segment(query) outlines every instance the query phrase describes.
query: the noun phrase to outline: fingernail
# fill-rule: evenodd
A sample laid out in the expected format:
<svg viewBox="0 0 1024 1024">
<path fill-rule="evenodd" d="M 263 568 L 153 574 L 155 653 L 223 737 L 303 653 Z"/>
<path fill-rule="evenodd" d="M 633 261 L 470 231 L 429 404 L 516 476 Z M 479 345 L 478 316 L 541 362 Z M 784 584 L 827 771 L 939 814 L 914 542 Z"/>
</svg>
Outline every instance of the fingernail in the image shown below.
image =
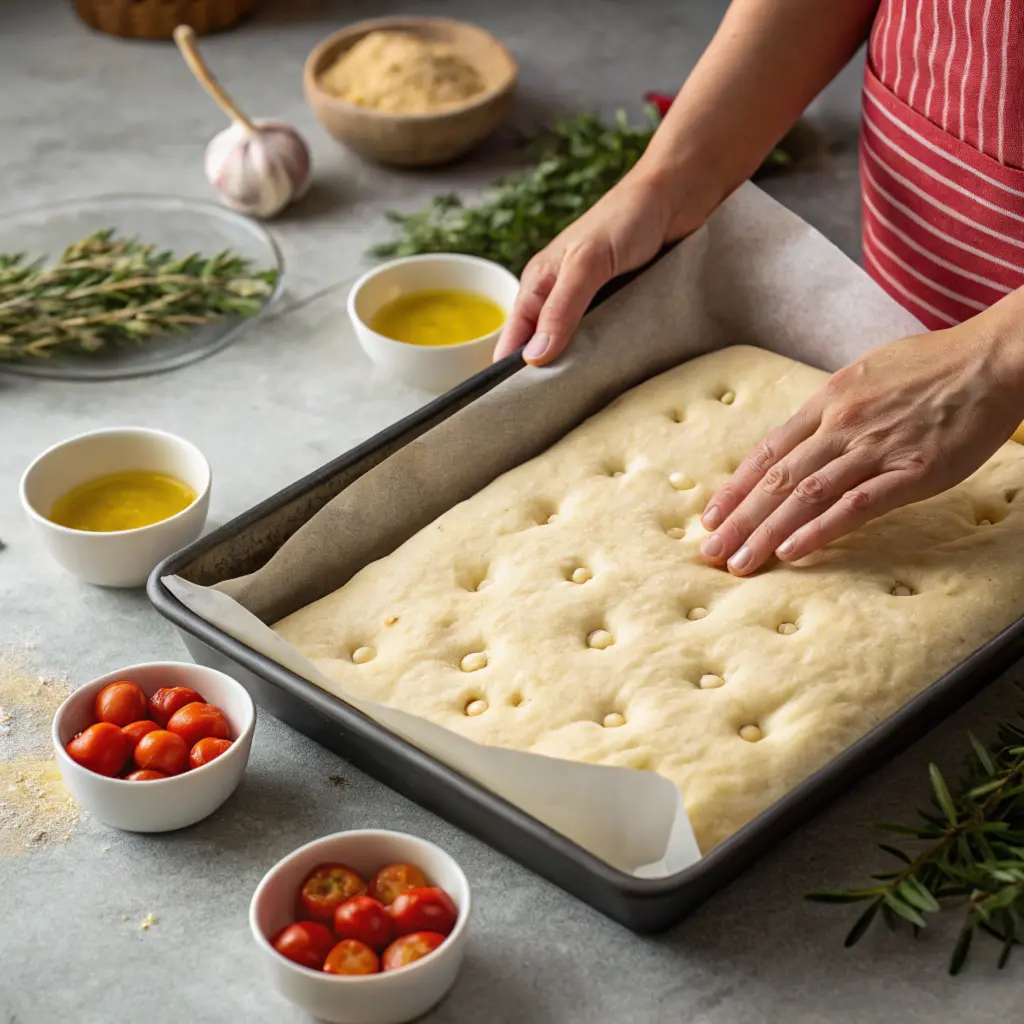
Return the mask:
<svg viewBox="0 0 1024 1024">
<path fill-rule="evenodd" d="M 536 359 L 543 355 L 549 346 L 550 342 L 550 335 L 541 333 L 543 334 L 535 334 L 527 344 L 524 351 L 524 358 L 529 359 Z"/>
<path fill-rule="evenodd" d="M 707 509 L 702 517 L 702 524 L 709 530 L 716 530 L 721 523 L 721 514 L 718 506 L 712 506 Z"/>
<path fill-rule="evenodd" d="M 724 548 L 721 539 L 716 535 L 712 535 L 703 542 L 701 546 L 701 553 L 706 556 L 712 558 L 718 557 Z"/>
<path fill-rule="evenodd" d="M 795 545 L 793 538 L 789 538 L 782 543 L 777 549 L 776 553 L 779 557 L 784 558 L 793 552 Z"/>
<path fill-rule="evenodd" d="M 736 571 L 743 571 L 751 561 L 751 551 L 745 544 L 731 558 L 728 563 L 730 569 Z"/>
</svg>

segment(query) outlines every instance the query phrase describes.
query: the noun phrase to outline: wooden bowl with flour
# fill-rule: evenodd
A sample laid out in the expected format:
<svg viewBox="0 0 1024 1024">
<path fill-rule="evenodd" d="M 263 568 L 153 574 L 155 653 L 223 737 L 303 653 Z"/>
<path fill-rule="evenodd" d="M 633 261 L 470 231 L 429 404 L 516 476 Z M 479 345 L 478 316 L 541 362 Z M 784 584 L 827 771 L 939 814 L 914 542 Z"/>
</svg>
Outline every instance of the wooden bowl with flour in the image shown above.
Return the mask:
<svg viewBox="0 0 1024 1024">
<path fill-rule="evenodd" d="M 330 135 L 367 159 L 392 166 L 419 167 L 444 164 L 461 157 L 494 132 L 508 113 L 518 75 L 518 64 L 504 46 L 487 31 L 466 22 L 430 17 L 395 17 L 361 21 L 328 36 L 308 55 L 304 70 L 304 90 L 309 106 Z"/>
</svg>

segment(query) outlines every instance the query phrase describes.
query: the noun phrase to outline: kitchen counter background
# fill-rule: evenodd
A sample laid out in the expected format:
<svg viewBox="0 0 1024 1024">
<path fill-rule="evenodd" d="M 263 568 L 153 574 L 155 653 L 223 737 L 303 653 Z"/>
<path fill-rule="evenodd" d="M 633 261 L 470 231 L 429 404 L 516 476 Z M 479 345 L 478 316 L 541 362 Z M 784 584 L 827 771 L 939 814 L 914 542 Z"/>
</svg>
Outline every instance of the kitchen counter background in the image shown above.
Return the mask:
<svg viewBox="0 0 1024 1024">
<path fill-rule="evenodd" d="M 801 896 L 809 888 L 858 883 L 879 866 L 868 822 L 909 817 L 928 798 L 926 764 L 932 758 L 954 772 L 968 727 L 985 735 L 997 715 L 1024 701 L 1007 678 L 901 759 L 880 771 L 665 937 L 637 938 L 481 844 L 369 779 L 266 714 L 260 717 L 249 773 L 238 792 L 215 818 L 183 833 L 159 838 L 117 834 L 83 817 L 70 841 L 0 862 L 0 1020 L 7 1024 L 170 1022 L 297 1024 L 308 1019 L 278 998 L 260 973 L 245 919 L 252 888 L 274 860 L 315 836 L 351 827 L 390 827 L 425 835 L 451 851 L 465 867 L 476 896 L 470 953 L 456 989 L 428 1019 L 439 1024 L 620 1024 L 774 1024 L 896 1022 L 994 1024 L 1024 1016 L 1024 954 L 997 973 L 994 943 L 979 941 L 969 973 L 951 980 L 944 971 L 958 921 L 948 918 L 915 942 L 882 932 L 847 953 L 841 943 L 855 910 L 807 904 Z M 0 646 L 43 673 L 66 673 L 75 684 L 131 662 L 186 656 L 173 629 L 152 612 L 142 592 L 105 592 L 78 583 L 40 555 L 17 506 L 17 478 L 34 454 L 66 436 L 95 427 L 132 422 L 181 432 L 202 447 L 214 467 L 211 525 L 218 525 L 417 407 L 426 397 L 378 376 L 344 327 L 344 284 L 366 266 L 362 251 L 386 232 L 381 215 L 387 207 L 417 208 L 433 193 L 456 188 L 469 193 L 517 162 L 510 129 L 461 166 L 439 172 L 400 173 L 366 167 L 323 134 L 301 98 L 302 59 L 320 38 L 345 22 L 389 12 L 445 14 L 479 21 L 508 44 L 522 64 L 522 86 L 511 124 L 525 129 L 556 110 L 638 108 L 645 89 L 673 90 L 708 41 L 725 3 L 522 0 L 515 4 L 279 1 L 240 29 L 201 43 L 217 74 L 252 114 L 290 120 L 306 133 L 313 149 L 317 184 L 303 204 L 272 225 L 288 265 L 287 298 L 274 318 L 219 355 L 184 370 L 138 381 L 93 385 L 45 383 L 0 374 Z M 0 212 L 57 199 L 123 191 L 211 195 L 202 174 L 202 147 L 225 121 L 189 75 L 172 46 L 113 40 L 84 28 L 63 0 L 0 0 Z M 856 142 L 861 66 L 857 59 L 810 110 L 798 168 L 765 187 L 853 256 L 859 251 Z"/>
</svg>

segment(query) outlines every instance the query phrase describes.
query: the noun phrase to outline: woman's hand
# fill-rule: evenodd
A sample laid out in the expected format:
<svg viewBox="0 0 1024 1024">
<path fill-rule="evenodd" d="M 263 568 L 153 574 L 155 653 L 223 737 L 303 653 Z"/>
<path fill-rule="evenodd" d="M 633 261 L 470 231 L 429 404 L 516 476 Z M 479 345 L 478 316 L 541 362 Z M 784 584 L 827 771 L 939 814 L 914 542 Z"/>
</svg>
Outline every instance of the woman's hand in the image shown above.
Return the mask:
<svg viewBox="0 0 1024 1024">
<path fill-rule="evenodd" d="M 1024 417 L 1024 377 L 1019 338 L 1011 348 L 1001 333 L 988 330 L 984 314 L 958 327 L 903 339 L 872 351 L 841 370 L 787 422 L 764 438 L 708 503 L 701 522 L 713 534 L 702 543 L 701 553 L 710 564 L 724 565 L 736 575 L 749 575 L 776 555 L 784 562 L 793 562 L 897 507 L 925 499 L 956 485 L 981 466 L 1015 431 Z"/>
<path fill-rule="evenodd" d="M 663 186 L 638 164 L 624 179 L 531 260 L 523 272 L 518 296 L 495 348 L 495 362 L 525 345 L 524 359 L 533 365 L 545 365 L 557 357 L 566 347 L 598 290 L 614 277 L 647 263 L 664 245 L 698 228 L 706 215 L 701 204 L 669 196 L 680 191 L 679 186 Z"/>
</svg>

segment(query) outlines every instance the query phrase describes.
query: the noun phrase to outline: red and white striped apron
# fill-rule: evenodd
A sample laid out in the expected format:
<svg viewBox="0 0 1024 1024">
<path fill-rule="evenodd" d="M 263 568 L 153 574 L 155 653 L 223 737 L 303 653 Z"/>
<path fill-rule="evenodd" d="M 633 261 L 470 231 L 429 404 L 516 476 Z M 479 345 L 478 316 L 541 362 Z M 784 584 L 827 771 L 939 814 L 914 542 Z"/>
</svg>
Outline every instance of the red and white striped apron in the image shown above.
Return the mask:
<svg viewBox="0 0 1024 1024">
<path fill-rule="evenodd" d="M 865 83 L 860 159 L 863 208 L 863 248 L 865 268 L 884 289 L 932 330 L 966 320 L 1024 283 L 1024 0 L 882 0 L 870 37 Z"/>
</svg>

